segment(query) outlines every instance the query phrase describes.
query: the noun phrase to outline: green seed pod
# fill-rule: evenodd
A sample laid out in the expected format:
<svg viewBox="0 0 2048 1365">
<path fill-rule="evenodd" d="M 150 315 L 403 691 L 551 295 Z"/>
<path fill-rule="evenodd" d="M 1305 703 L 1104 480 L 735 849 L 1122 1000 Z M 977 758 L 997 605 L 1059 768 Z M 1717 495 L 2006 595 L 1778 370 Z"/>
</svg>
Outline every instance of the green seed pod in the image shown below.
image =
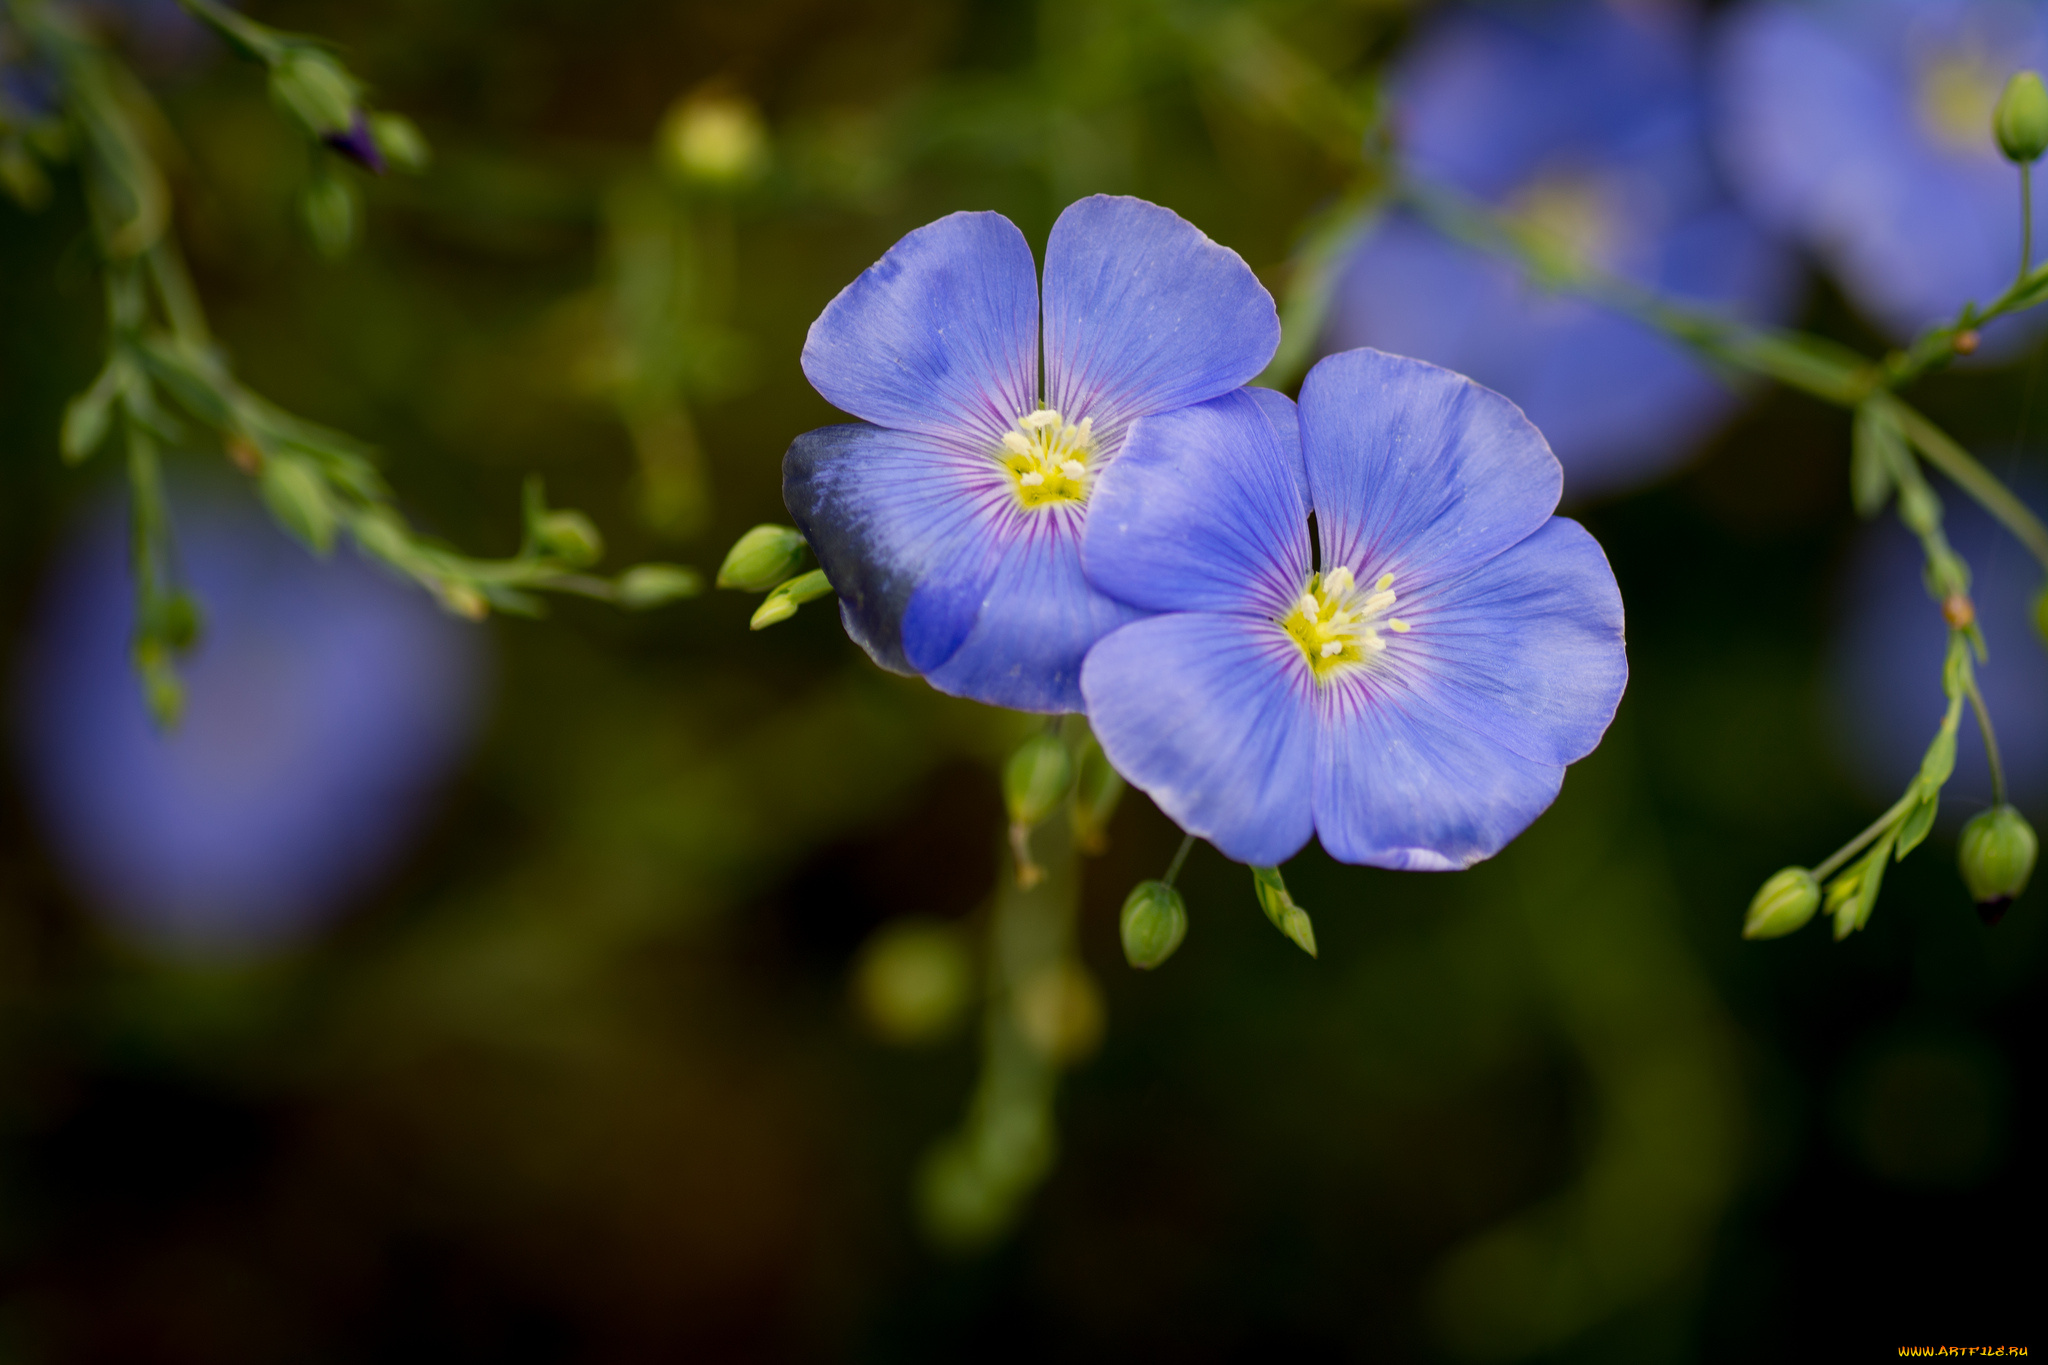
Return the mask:
<svg viewBox="0 0 2048 1365">
<path fill-rule="evenodd" d="M 1121 938 L 1127 960 L 1133 967 L 1148 970 L 1159 966 L 1177 950 L 1187 933 L 1187 916 L 1183 899 L 1173 887 L 1162 881 L 1141 882 L 1130 894 L 1121 910 L 1120 925 Z"/>
<path fill-rule="evenodd" d="M 2037 858 L 2038 838 L 2024 817 L 2008 803 L 1985 810 L 1966 824 L 1959 839 L 1959 866 L 1964 881 L 1986 925 L 1996 924 L 2014 899 L 2025 889 Z"/>
<path fill-rule="evenodd" d="M 2048 151 L 2048 89 L 2037 72 L 2025 69 L 2011 77 L 2000 97 L 1994 112 L 1993 129 L 2000 151 L 2015 164 L 2029 165 Z"/>
<path fill-rule="evenodd" d="M 768 591 L 795 573 L 802 561 L 806 543 L 794 527 L 765 524 L 750 529 L 732 546 L 718 572 L 716 587 L 753 592 Z"/>
<path fill-rule="evenodd" d="M 1743 937 L 1749 939 L 1775 938 L 1789 934 L 1804 926 L 1815 914 L 1821 902 L 1821 889 L 1810 871 L 1801 867 L 1787 867 L 1767 880 L 1751 902 L 1743 928 Z"/>
</svg>

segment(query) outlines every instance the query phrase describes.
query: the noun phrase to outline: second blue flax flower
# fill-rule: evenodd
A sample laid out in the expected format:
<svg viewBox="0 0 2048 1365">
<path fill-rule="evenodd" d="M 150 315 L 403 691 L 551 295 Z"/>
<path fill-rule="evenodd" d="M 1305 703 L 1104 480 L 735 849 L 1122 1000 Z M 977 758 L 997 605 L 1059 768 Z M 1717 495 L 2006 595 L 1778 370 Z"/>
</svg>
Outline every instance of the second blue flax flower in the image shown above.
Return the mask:
<svg viewBox="0 0 2048 1365">
<path fill-rule="evenodd" d="M 1304 381 L 1298 413 L 1279 395 L 1250 390 L 1137 423 L 1097 493 L 1083 548 L 1088 576 L 1102 591 L 1150 615 L 1108 634 L 1088 656 L 1081 681 L 1094 731 L 1113 765 L 1187 831 L 1251 865 L 1280 864 L 1315 835 L 1337 860 L 1407 870 L 1456 870 L 1498 852 L 1555 799 L 1566 765 L 1590 753 L 1612 719 L 1626 679 L 1621 596 L 1602 550 L 1578 523 L 1554 516 L 1562 474 L 1541 434 L 1502 396 L 1435 365 L 1359 349 L 1320 362 Z"/>
</svg>

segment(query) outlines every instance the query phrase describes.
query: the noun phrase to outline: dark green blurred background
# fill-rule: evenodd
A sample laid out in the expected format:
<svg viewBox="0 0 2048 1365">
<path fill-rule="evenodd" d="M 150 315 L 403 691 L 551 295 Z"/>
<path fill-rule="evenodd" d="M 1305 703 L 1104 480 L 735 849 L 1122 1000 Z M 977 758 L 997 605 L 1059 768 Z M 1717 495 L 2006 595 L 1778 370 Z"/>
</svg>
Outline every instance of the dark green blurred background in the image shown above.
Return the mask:
<svg viewBox="0 0 2048 1365">
<path fill-rule="evenodd" d="M 1108 1003 L 1105 1043 L 1062 1092 L 1060 1163 L 1013 1238 L 964 1260 L 926 1250 L 908 1210 L 916 1159 L 959 1115 L 975 1069 L 971 1038 L 916 1052 L 872 1042 L 847 1000 L 854 951 L 886 919 L 973 914 L 995 881 L 1001 812 L 993 771 L 1022 723 L 875 670 L 822 608 L 755 636 L 736 594 L 631 617 L 571 601 L 544 623 L 491 622 L 499 677 L 486 737 L 401 873 L 315 945 L 280 961 L 210 968 L 159 962 L 109 937 L 65 888 L 12 788 L 0 822 L 0 1359 L 32 1361 L 1259 1359 L 1854 1360 L 1917 1341 L 2029 1342 L 2038 1295 L 2044 938 L 2038 892 L 1991 933 L 1973 915 L 1942 839 L 1896 870 L 1868 933 L 1742 944 L 1740 912 L 1766 873 L 1819 855 L 1876 813 L 1825 747 L 1822 655 L 1849 538 L 1846 420 L 1804 400 L 1766 394 L 1682 476 L 1651 493 L 1580 511 L 1610 552 L 1629 607 L 1633 684 L 1611 735 L 1527 837 L 1470 875 L 1404 877 L 1301 858 L 1288 874 L 1322 941 L 1311 962 L 1261 920 L 1242 871 L 1203 849 L 1184 877 L 1194 927 L 1180 956 L 1154 975 L 1123 966 L 1114 919 L 1125 890 L 1168 860 L 1176 833 L 1136 796 L 1087 870 L 1081 941 Z M 1227 11 L 1191 0 L 750 0 L 746 4 L 571 0 L 264 0 L 258 18 L 326 35 L 436 146 L 429 176 L 369 184 L 365 241 L 344 264 L 320 264 L 293 227 L 303 152 L 267 105 L 259 73 L 194 40 L 188 58 L 143 63 L 175 130 L 179 227 L 217 327 L 248 382 L 298 412 L 377 442 L 408 510 L 474 552 L 512 551 L 523 471 L 604 526 L 616 565 L 654 557 L 711 566 L 741 529 L 779 518 L 779 456 L 794 434 L 835 419 L 797 370 L 803 331 L 825 301 L 907 229 L 957 208 L 999 208 L 1039 243 L 1062 204 L 1100 190 L 1169 204 L 1279 284 L 1302 223 L 1346 182 L 1349 158 L 1245 94 L 1212 38 Z M 0 203 L 0 609 L 14 641 L 55 541 L 112 470 L 59 467 L 58 415 L 98 365 L 100 307 L 75 193 L 34 217 Z M 758 103 L 774 140 L 766 177 L 726 192 L 661 189 L 654 134 L 675 100 L 705 89 Z M 1343 83 L 1360 87 L 1412 18 L 1398 3 L 1275 3 L 1244 7 Z M 1930 386 L 1927 405 L 1964 440 L 2009 440 L 2025 366 Z M 1843 307 L 1816 285 L 1808 322 L 1869 347 Z"/>
</svg>

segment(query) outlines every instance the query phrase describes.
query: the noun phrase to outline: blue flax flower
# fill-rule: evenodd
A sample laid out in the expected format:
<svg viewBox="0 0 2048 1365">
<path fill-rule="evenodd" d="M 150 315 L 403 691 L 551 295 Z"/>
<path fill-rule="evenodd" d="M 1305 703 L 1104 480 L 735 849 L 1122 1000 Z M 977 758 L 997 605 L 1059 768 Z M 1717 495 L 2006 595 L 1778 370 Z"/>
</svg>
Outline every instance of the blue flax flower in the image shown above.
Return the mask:
<svg viewBox="0 0 2048 1365">
<path fill-rule="evenodd" d="M 186 689 L 185 716 L 176 731 L 161 734 L 147 719 L 129 654 L 134 610 L 121 518 L 108 506 L 58 558 L 26 640 L 14 711 L 27 793 L 59 863 L 85 898 L 129 936 L 188 955 L 219 956 L 267 950 L 303 938 L 369 888 L 402 852 L 431 808 L 433 793 L 466 748 L 477 717 L 483 669 L 478 631 L 439 612 L 423 595 L 344 552 L 320 562 L 269 524 L 244 496 L 222 500 L 175 489 L 182 566 L 205 613 L 200 643 L 180 667 Z"/>
<path fill-rule="evenodd" d="M 1548 249 L 1671 295 L 1755 319 L 1778 318 L 1791 302 L 1795 263 L 1736 209 L 1711 166 L 1695 24 L 1678 8 L 1577 1 L 1513 14 L 1456 9 L 1420 36 L 1393 76 L 1394 121 L 1404 168 L 1422 182 L 1451 186 L 1517 218 Z M 1660 472 L 1682 458 L 1732 406 L 1734 396 L 1681 346 L 1636 322 L 1547 288 L 1507 261 L 1442 236 L 1406 211 L 1393 212 L 1359 245 L 1339 285 L 1326 338 L 1332 349 L 1367 345 L 1416 356 L 1463 372 L 1513 398 L 1552 442 L 1573 498 L 1620 490 Z"/>
<path fill-rule="evenodd" d="M 2021 247 L 2017 174 L 2000 156 L 1991 134 L 1992 111 L 2004 82 L 2015 70 L 2048 62 L 2048 8 L 2034 0 L 1814 0 L 1809 3 L 1752 3 L 1727 15 L 1717 43 L 1715 65 L 1719 141 L 1735 186 L 1757 215 L 1821 254 L 1853 300 L 1896 340 L 1952 315 L 1968 300 L 1987 302 L 2012 280 Z M 2001 321 L 1986 341 L 2019 340 L 2025 328 Z"/>
<path fill-rule="evenodd" d="M 1622 602 L 1602 550 L 1577 522 L 1554 517 L 1562 473 L 1540 433 L 1502 396 L 1432 364 L 1358 349 L 1322 360 L 1305 379 L 1297 419 L 1282 396 L 1250 390 L 1138 423 L 1098 492 L 1083 552 L 1091 581 L 1148 616 L 1107 635 L 1088 656 L 1081 681 L 1093 727 L 1113 765 L 1186 829 L 1247 864 L 1277 865 L 1315 835 L 1338 860 L 1411 870 L 1456 870 L 1496 853 L 1554 800 L 1566 765 L 1591 752 L 1613 716 L 1626 679 Z"/>
<path fill-rule="evenodd" d="M 1135 420 L 1226 394 L 1259 373 L 1278 346 L 1279 324 L 1271 298 L 1243 261 L 1170 211 L 1132 198 L 1097 196 L 1072 204 L 1053 227 L 1046 253 L 1042 302 L 1031 250 L 1015 225 L 994 212 L 959 212 L 910 233 L 836 298 L 812 326 L 802 357 L 805 375 L 826 399 L 865 422 L 815 430 L 794 441 L 784 462 L 784 499 L 839 596 L 846 631 L 886 668 L 923 675 L 938 690 L 1020 710 L 1078 711 L 1080 662 L 1094 641 L 1135 614 L 1085 582 L 1078 547 L 1095 488 Z"/>
</svg>

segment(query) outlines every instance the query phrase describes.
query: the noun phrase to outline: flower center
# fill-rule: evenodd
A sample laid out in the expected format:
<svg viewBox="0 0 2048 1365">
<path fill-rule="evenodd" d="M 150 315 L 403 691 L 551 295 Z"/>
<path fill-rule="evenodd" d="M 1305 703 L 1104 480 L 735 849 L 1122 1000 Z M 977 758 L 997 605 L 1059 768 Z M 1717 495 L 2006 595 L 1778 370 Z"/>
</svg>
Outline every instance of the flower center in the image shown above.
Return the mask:
<svg viewBox="0 0 2048 1365">
<path fill-rule="evenodd" d="M 1919 74 L 1916 95 L 1917 112 L 1923 128 L 1942 146 L 1957 152 L 1988 152 L 1992 147 L 1992 119 L 2002 85 L 1998 71 L 1980 57 L 1972 53 L 1953 52 L 1926 65 Z"/>
<path fill-rule="evenodd" d="M 1409 623 L 1386 615 L 1396 602 L 1392 574 L 1383 575 L 1369 591 L 1358 586 L 1349 568 L 1340 567 L 1325 575 L 1312 576 L 1307 588 L 1280 624 L 1301 648 L 1319 684 L 1347 668 L 1373 663 L 1387 646 L 1379 632 L 1381 625 L 1399 635 L 1410 631 Z"/>
<path fill-rule="evenodd" d="M 1095 454 L 1091 417 L 1069 424 L 1057 411 L 1043 408 L 1018 418 L 1011 431 L 1004 433 L 998 457 L 1010 474 L 1018 501 L 1026 508 L 1086 502 L 1092 474 L 1090 463 Z"/>
</svg>

